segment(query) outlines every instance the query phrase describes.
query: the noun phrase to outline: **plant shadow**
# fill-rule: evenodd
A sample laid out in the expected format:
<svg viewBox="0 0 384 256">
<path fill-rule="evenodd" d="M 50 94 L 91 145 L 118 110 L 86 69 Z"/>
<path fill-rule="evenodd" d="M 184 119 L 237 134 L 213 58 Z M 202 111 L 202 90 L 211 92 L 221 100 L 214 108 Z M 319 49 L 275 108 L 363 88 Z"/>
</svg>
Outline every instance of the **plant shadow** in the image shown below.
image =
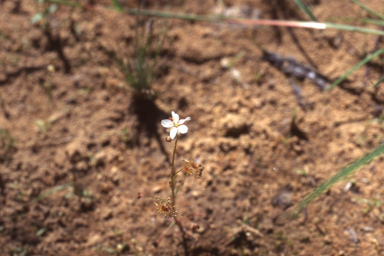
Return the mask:
<svg viewBox="0 0 384 256">
<path fill-rule="evenodd" d="M 167 115 L 165 112 L 158 108 L 153 99 L 151 99 L 146 95 L 142 93 L 134 93 L 133 95 L 132 102 L 130 107 L 134 114 L 136 115 L 138 122 L 136 134 L 138 135 L 134 140 L 134 144 L 140 147 L 141 145 L 140 137 L 145 131 L 147 138 L 154 138 L 157 142 L 161 151 L 165 155 L 167 163 L 170 163 L 170 159 L 166 150 L 165 151 L 164 143 L 165 139 L 161 137 L 159 133 L 157 128 L 160 122 L 160 117 L 166 117 Z"/>
</svg>

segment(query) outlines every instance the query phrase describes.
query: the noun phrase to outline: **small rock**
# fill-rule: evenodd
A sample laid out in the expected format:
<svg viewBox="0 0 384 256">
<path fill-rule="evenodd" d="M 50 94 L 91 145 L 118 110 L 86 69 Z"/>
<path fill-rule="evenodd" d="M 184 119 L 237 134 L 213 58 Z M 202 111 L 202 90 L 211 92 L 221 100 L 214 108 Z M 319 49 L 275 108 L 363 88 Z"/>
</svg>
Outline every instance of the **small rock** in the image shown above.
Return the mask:
<svg viewBox="0 0 384 256">
<path fill-rule="evenodd" d="M 112 190 L 113 188 L 113 184 L 112 186 L 111 182 L 105 182 L 102 184 L 101 191 L 105 193 L 106 193 Z"/>
<path fill-rule="evenodd" d="M 262 233 L 268 233 L 273 232 L 274 228 L 274 227 L 273 223 L 271 219 L 265 218 L 267 219 L 265 219 L 260 223 L 259 228 Z"/>
<path fill-rule="evenodd" d="M 195 191 L 191 191 L 193 192 L 191 193 L 193 197 L 197 198 L 198 197 L 200 196 L 200 192 L 196 190 L 193 190 Z"/>
<path fill-rule="evenodd" d="M 108 208 L 107 208 L 103 210 L 101 214 L 101 218 L 105 220 L 111 218 L 113 214 L 113 213 L 112 209 Z"/>
<path fill-rule="evenodd" d="M 82 197 L 81 200 L 81 206 L 82 210 L 91 210 L 94 206 L 92 199 L 89 197 Z"/>
<path fill-rule="evenodd" d="M 152 188 L 152 193 L 159 193 L 161 190 L 161 186 L 156 186 Z"/>
<path fill-rule="evenodd" d="M 95 155 L 95 163 L 96 165 L 101 164 L 105 164 L 110 162 L 118 158 L 121 154 L 120 152 L 111 148 L 108 148 L 108 149 L 100 151 Z"/>
<path fill-rule="evenodd" d="M 111 169 L 110 174 L 110 176 L 109 174 L 111 180 L 116 184 L 118 183 L 121 177 L 121 174 L 119 168 L 115 166 L 114 165 Z"/>
<path fill-rule="evenodd" d="M 351 182 L 347 182 L 346 185 L 345 185 L 343 190 L 346 192 L 347 191 L 352 187 L 352 183 Z"/>
<path fill-rule="evenodd" d="M 324 243 L 328 245 L 332 244 L 333 242 L 332 238 L 328 235 L 325 235 L 324 238 Z"/>
<path fill-rule="evenodd" d="M 206 230 L 202 225 L 199 225 L 199 227 L 195 229 L 195 233 L 196 232 L 200 234 L 204 233 Z"/>
<path fill-rule="evenodd" d="M 374 228 L 369 226 L 365 226 L 360 229 L 366 232 L 373 232 L 374 230 Z"/>
<path fill-rule="evenodd" d="M 106 152 L 104 151 L 100 151 L 94 156 L 95 160 L 95 165 L 97 165 L 104 164 L 106 159 Z"/>
<path fill-rule="evenodd" d="M 228 137 L 239 138 L 241 134 L 247 134 L 251 125 L 247 119 L 242 115 L 233 114 L 231 113 L 219 121 L 218 126 L 223 129 L 224 129 L 224 136 Z"/>
<path fill-rule="evenodd" d="M 67 145 L 66 149 L 65 150 L 66 154 L 71 162 L 75 163 L 87 158 L 87 141 L 83 138 L 77 138 Z"/>
<path fill-rule="evenodd" d="M 349 228 L 347 229 L 346 229 L 344 233 L 347 233 L 344 235 L 348 235 L 349 233 L 349 236 L 353 243 L 357 244 L 359 241 L 357 233 L 353 230 L 355 229 Z"/>
<path fill-rule="evenodd" d="M 113 175 L 118 173 L 117 172 L 119 171 L 119 168 L 115 166 L 114 165 L 111 169 L 110 173 Z"/>
<path fill-rule="evenodd" d="M 239 145 L 239 140 L 231 138 L 219 138 L 218 143 L 220 147 L 220 149 L 224 152 L 230 152 L 228 151 L 235 150 Z"/>
<path fill-rule="evenodd" d="M 88 169 L 88 165 L 87 161 L 81 161 L 77 163 L 76 166 L 76 170 L 79 171 L 86 171 Z"/>
<path fill-rule="evenodd" d="M 101 242 L 102 241 L 102 237 L 98 234 L 91 234 L 86 244 L 87 247 L 90 247 L 96 244 Z"/>
<path fill-rule="evenodd" d="M 285 208 L 289 207 L 291 204 L 291 193 L 289 188 L 285 187 L 286 188 L 281 189 L 281 191 L 273 198 L 271 202 L 273 206 L 282 206 Z"/>
<path fill-rule="evenodd" d="M 87 220 L 79 217 L 73 220 L 73 224 L 77 227 L 82 227 L 80 226 L 87 227 L 89 226 Z"/>
<path fill-rule="evenodd" d="M 65 152 L 61 150 L 57 150 L 55 155 L 54 158 L 54 163 L 59 167 L 63 167 L 66 161 L 66 156 Z"/>
</svg>

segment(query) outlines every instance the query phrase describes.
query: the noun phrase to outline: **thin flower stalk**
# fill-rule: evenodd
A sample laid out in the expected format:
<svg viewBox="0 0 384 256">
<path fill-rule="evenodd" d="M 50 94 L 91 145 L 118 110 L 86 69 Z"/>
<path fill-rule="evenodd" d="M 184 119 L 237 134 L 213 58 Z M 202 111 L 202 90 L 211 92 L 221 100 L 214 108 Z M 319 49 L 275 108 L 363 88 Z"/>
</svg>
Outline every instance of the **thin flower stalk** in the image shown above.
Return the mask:
<svg viewBox="0 0 384 256">
<path fill-rule="evenodd" d="M 165 200 L 155 197 L 147 196 L 155 199 L 154 203 L 158 212 L 166 217 L 174 220 L 170 226 L 176 224 L 179 228 L 184 240 L 188 234 L 189 236 L 188 230 L 195 232 L 200 226 L 192 222 L 178 213 L 176 206 L 176 197 L 182 186 L 184 185 L 186 178 L 194 174 L 197 178 L 201 177 L 203 167 L 191 160 L 187 159 L 182 160 L 181 167 L 177 170 L 175 167 L 175 162 L 177 145 L 180 138 L 181 134 L 186 134 L 188 131 L 186 124 L 191 118 L 180 119 L 179 115 L 172 111 L 172 118 L 161 120 L 161 125 L 166 128 L 169 135 L 166 140 L 169 142 L 175 140 L 173 149 L 169 182 L 171 192 L 169 198 Z M 177 174 L 184 173 L 184 177 L 180 183 L 176 182 Z M 141 193 L 138 193 L 138 198 L 144 197 L 145 195 Z M 161 237 L 155 242 L 156 246 L 160 242 L 162 237 Z M 190 224 L 185 224 L 187 220 L 188 220 Z"/>
<path fill-rule="evenodd" d="M 171 199 L 172 197 L 171 203 L 173 208 L 175 208 L 176 201 L 175 188 L 175 171 L 174 164 L 176 149 L 178 140 L 178 136 L 177 135 L 175 142 L 173 153 L 172 161 L 171 166 L 171 192 L 172 194 Z"/>
</svg>

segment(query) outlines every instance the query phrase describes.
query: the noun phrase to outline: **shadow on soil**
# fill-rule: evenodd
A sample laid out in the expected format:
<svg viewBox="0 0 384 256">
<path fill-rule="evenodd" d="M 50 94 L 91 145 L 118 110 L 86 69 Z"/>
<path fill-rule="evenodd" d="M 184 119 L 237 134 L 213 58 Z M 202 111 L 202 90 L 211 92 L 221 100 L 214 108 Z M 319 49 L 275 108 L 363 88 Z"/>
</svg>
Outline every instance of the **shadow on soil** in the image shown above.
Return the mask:
<svg viewBox="0 0 384 256">
<path fill-rule="evenodd" d="M 162 138 L 158 132 L 157 128 L 159 124 L 160 117 L 165 117 L 168 115 L 164 111 L 160 110 L 156 105 L 153 100 L 149 99 L 146 95 L 140 94 L 134 94 L 133 96 L 132 103 L 130 107 L 136 116 L 138 121 L 137 131 L 136 132 L 137 136 L 134 142 L 137 146 L 141 146 L 140 136 L 144 130 L 149 138 L 155 138 L 158 143 L 159 147 L 161 151 L 165 156 L 168 163 L 170 163 L 170 160 L 164 146 L 164 138 Z"/>
</svg>

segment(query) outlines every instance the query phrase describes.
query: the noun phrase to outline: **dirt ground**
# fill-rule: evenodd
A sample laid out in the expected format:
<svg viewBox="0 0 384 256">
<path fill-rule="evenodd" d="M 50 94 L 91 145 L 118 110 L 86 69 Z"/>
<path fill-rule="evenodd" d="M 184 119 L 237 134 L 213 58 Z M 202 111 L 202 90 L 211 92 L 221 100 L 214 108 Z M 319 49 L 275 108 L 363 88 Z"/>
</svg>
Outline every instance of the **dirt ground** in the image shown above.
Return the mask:
<svg viewBox="0 0 384 256">
<path fill-rule="evenodd" d="M 316 30 L 250 26 L 169 19 L 165 43 L 160 52 L 153 89 L 161 94 L 153 101 L 138 101 L 133 94 L 122 89 L 127 85 L 115 62 L 99 45 L 103 44 L 127 59 L 134 57 L 135 16 L 120 13 L 100 6 L 111 6 L 111 1 L 88 1 L 98 4 L 85 9 L 62 6 L 48 18 L 52 31 L 50 37 L 29 20 L 36 14 L 35 0 L 0 0 L 0 147 L 0 255 L 305 255 L 384 255 L 383 175 L 384 157 L 379 158 L 335 186 L 308 206 L 297 219 L 288 220 L 277 218 L 339 169 L 375 148 L 383 141 L 383 124 L 384 90 L 381 84 L 376 90 L 370 87 L 382 76 L 383 58 L 377 58 L 351 75 L 346 82 L 331 91 L 322 91 L 315 80 L 282 73 L 282 68 L 295 63 L 299 66 L 310 67 L 326 81 L 334 81 L 371 52 L 384 46 L 382 40 L 376 36 L 335 30 Z M 172 220 L 158 213 L 153 199 L 146 197 L 137 199 L 138 192 L 164 198 L 169 197 L 169 175 L 173 144 L 164 140 L 168 134 L 159 123 L 170 116 L 173 110 L 183 118 L 190 116 L 188 133 L 180 137 L 176 157 L 176 168 L 180 166 L 182 159 L 189 158 L 204 166 L 202 178 L 188 177 L 178 196 L 177 208 L 188 228 L 189 220 L 201 227 L 194 233 L 186 229 L 185 239 L 176 225 L 167 230 Z M 250 6 L 255 14 L 265 19 L 309 20 L 292 1 L 285 0 L 223 1 L 226 7 Z M 347 22 L 367 17 L 367 13 L 349 1 L 307 0 L 307 4 L 320 21 Z M 145 9 L 207 15 L 219 10 L 216 1 L 177 1 L 149 1 Z M 276 67 L 257 44 L 273 55 L 286 58 L 283 67 Z M 376 11 L 384 13 L 384 6 L 381 0 L 364 1 Z M 120 2 L 130 8 L 135 8 L 137 3 L 128 0 Z M 230 68 L 224 66 L 225 60 L 236 60 Z M 163 21 L 156 18 L 155 28 L 161 27 Z M 54 65 L 54 73 L 47 70 L 48 65 Z"/>
</svg>

